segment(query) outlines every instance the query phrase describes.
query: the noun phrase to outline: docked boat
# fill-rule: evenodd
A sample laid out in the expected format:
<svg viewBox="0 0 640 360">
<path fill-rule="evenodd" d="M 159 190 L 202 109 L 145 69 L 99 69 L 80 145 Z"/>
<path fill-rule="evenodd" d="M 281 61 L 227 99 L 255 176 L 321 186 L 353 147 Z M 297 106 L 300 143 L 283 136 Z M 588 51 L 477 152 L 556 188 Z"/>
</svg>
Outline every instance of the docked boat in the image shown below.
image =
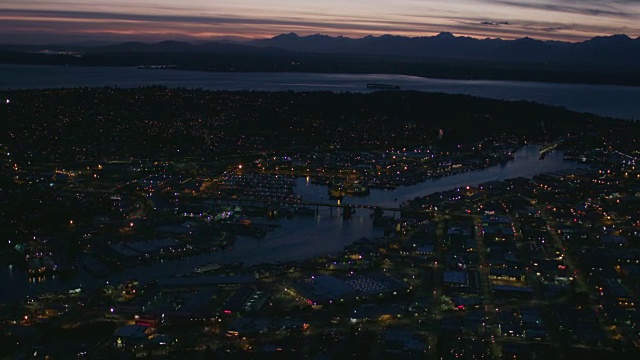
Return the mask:
<svg viewBox="0 0 640 360">
<path fill-rule="evenodd" d="M 369 89 L 373 89 L 392 90 L 399 90 L 400 88 L 400 86 L 391 84 L 373 83 L 369 83 L 365 86 Z"/>
<path fill-rule="evenodd" d="M 151 70 L 164 69 L 175 69 L 176 67 L 176 65 L 141 65 L 137 66 L 137 69 Z"/>
<path fill-rule="evenodd" d="M 194 271 L 195 272 L 200 274 L 214 271 L 218 270 L 222 268 L 222 265 L 214 263 L 215 264 L 208 264 L 200 267 L 196 267 Z"/>
</svg>

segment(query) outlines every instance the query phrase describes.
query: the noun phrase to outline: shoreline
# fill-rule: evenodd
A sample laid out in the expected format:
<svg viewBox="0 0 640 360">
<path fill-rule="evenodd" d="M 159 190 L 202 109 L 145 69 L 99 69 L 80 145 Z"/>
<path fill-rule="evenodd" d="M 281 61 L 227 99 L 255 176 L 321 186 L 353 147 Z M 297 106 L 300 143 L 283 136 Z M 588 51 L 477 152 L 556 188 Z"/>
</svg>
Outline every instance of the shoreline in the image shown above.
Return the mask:
<svg viewBox="0 0 640 360">
<path fill-rule="evenodd" d="M 264 72 L 224 72 L 166 69 L 140 70 L 135 67 L 40 65 L 0 64 L 0 77 L 3 81 L 0 85 L 0 91 L 11 91 L 66 88 L 136 88 L 152 86 L 163 86 L 169 88 L 182 88 L 218 91 L 267 91 L 271 92 L 286 91 L 301 92 L 372 93 L 378 90 L 365 88 L 367 83 L 376 82 L 397 84 L 402 89 L 393 91 L 415 91 L 469 96 L 513 102 L 532 102 L 549 106 L 560 107 L 576 112 L 624 120 L 640 120 L 640 114 L 634 100 L 640 97 L 640 86 L 557 82 L 539 82 L 524 80 L 430 78 L 410 75 L 370 73 Z M 596 98 L 600 101 L 589 101 Z"/>
</svg>

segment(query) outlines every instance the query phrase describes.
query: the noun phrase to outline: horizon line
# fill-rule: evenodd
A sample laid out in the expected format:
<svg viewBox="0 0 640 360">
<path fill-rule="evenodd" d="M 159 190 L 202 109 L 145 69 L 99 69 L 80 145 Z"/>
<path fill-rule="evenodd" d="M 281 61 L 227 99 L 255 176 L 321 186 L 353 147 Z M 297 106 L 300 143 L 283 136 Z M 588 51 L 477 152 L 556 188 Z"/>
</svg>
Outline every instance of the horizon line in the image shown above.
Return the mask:
<svg viewBox="0 0 640 360">
<path fill-rule="evenodd" d="M 303 38 L 315 36 L 322 36 L 336 39 L 341 38 L 356 40 L 361 40 L 367 38 L 379 38 L 387 36 L 415 39 L 426 38 L 433 38 L 444 34 L 448 34 L 455 38 L 467 38 L 477 40 L 492 40 L 513 41 L 525 39 L 530 39 L 543 42 L 556 42 L 576 44 L 598 38 L 607 38 L 619 36 L 623 36 L 633 40 L 640 40 L 640 36 L 634 37 L 625 33 L 617 33 L 606 35 L 600 35 L 589 37 L 574 41 L 542 39 L 530 36 L 516 37 L 511 38 L 467 35 L 457 35 L 449 31 L 443 31 L 429 35 L 399 35 L 388 33 L 377 35 L 371 34 L 360 36 L 334 35 L 318 32 L 306 34 L 300 34 L 294 31 L 289 31 L 266 37 L 225 36 L 215 37 L 208 39 L 204 39 L 193 37 L 172 38 L 168 37 L 162 40 L 130 39 L 111 39 L 90 38 L 74 41 L 58 42 L 52 41 L 39 43 L 11 42 L 2 42 L 0 45 L 29 46 L 67 46 L 86 43 L 88 47 L 90 43 L 100 43 L 103 45 L 130 43 L 155 44 L 166 42 L 180 42 L 195 45 L 199 43 L 228 41 L 233 43 L 240 44 L 249 43 L 254 41 L 271 40 L 284 35 L 295 35 L 296 37 Z"/>
</svg>

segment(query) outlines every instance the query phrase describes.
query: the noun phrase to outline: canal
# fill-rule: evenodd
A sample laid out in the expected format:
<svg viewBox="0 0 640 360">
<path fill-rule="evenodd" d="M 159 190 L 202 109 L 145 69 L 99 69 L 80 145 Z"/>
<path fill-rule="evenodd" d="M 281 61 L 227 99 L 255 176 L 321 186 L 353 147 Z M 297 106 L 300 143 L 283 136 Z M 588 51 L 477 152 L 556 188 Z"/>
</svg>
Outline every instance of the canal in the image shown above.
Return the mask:
<svg viewBox="0 0 640 360">
<path fill-rule="evenodd" d="M 136 266 L 100 279 L 96 279 L 83 271 L 69 278 L 58 278 L 30 279 L 22 269 L 15 266 L 8 266 L 0 271 L 0 284 L 4 290 L 0 295 L 0 302 L 5 303 L 16 301 L 30 295 L 81 287 L 91 288 L 101 286 L 107 281 L 117 282 L 135 278 L 145 282 L 191 272 L 196 267 L 209 262 L 225 263 L 242 262 L 247 266 L 278 261 L 293 261 L 317 256 L 337 253 L 353 241 L 363 237 L 371 238 L 382 234 L 382 229 L 372 227 L 371 211 L 359 209 L 349 220 L 344 220 L 337 209 L 332 210 L 322 206 L 317 216 L 297 216 L 290 219 L 276 220 L 278 227 L 261 239 L 239 237 L 231 247 L 215 253 L 197 255 L 187 258 Z M 529 145 L 517 151 L 513 160 L 503 164 L 427 181 L 411 186 L 401 186 L 393 190 L 372 189 L 367 197 L 346 197 L 343 202 L 349 204 L 368 204 L 389 207 L 398 207 L 403 201 L 458 187 L 519 177 L 531 178 L 538 174 L 585 167 L 575 162 L 564 160 L 562 151 L 553 151 L 540 161 L 538 146 Z M 327 186 L 309 183 L 304 177 L 296 180 L 296 191 L 306 202 L 329 202 Z"/>
</svg>

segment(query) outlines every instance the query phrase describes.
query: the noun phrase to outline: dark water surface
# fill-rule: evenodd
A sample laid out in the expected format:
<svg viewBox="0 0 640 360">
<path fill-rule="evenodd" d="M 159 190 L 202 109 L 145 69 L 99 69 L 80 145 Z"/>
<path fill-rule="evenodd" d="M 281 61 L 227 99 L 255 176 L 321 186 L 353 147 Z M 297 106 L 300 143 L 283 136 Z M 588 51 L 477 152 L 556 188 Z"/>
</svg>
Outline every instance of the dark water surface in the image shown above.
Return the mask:
<svg viewBox="0 0 640 360">
<path fill-rule="evenodd" d="M 523 100 L 565 107 L 572 110 L 626 119 L 640 119 L 640 87 L 512 81 L 434 79 L 411 76 L 383 74 L 332 74 L 310 73 L 232 73 L 185 71 L 162 69 L 148 70 L 120 67 L 76 67 L 20 65 L 0 65 L 0 90 L 71 87 L 100 87 L 104 86 L 125 87 L 137 87 L 151 85 L 162 85 L 170 87 L 200 88 L 213 90 L 312 91 L 367 92 L 366 84 L 375 82 L 398 85 L 404 90 L 412 90 L 470 95 L 503 100 Z"/>
</svg>

